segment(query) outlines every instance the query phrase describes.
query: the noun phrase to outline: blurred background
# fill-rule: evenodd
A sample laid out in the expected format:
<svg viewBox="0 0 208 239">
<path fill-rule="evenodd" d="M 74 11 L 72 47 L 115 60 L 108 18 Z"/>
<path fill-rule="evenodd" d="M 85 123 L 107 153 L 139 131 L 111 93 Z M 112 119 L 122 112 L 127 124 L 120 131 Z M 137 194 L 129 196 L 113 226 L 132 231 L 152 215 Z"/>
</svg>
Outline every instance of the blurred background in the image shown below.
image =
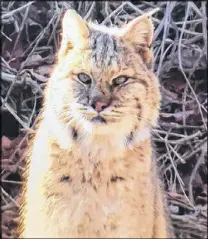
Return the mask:
<svg viewBox="0 0 208 239">
<path fill-rule="evenodd" d="M 87 20 L 92 20 L 108 26 L 114 25 L 121 26 L 138 16 L 155 8 L 161 7 L 152 19 L 155 26 L 154 42 L 153 46 L 154 52 L 154 71 L 161 81 L 161 92 L 163 96 L 159 124 L 154 130 L 153 140 L 155 144 L 158 155 L 157 159 L 165 185 L 173 225 L 178 238 L 207 238 L 207 5 L 206 1 L 161 1 L 156 2 L 136 1 L 48 1 L 41 2 L 31 1 L 1 1 L 1 102 L 2 124 L 1 193 L 2 231 L 2 238 L 16 238 L 15 230 L 17 226 L 20 190 L 22 185 L 21 175 L 25 170 L 24 154 L 29 138 L 29 132 L 33 131 L 36 119 L 40 109 L 42 101 L 43 91 L 55 63 L 57 50 L 59 49 L 61 36 L 61 20 L 64 10 L 71 8 L 77 10 L 79 14 Z"/>
</svg>

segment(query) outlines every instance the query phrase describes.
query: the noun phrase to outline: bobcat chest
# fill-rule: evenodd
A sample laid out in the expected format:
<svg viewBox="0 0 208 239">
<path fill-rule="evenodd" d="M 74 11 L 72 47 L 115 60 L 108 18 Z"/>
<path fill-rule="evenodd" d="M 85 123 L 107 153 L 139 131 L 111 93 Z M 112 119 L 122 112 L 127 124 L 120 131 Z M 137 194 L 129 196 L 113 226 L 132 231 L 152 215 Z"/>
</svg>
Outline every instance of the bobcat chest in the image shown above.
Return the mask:
<svg viewBox="0 0 208 239">
<path fill-rule="evenodd" d="M 146 179 L 140 178 L 138 173 L 131 171 L 131 175 L 124 171 L 123 167 L 117 168 L 117 170 L 112 167 L 110 171 L 104 171 L 104 168 L 98 166 L 91 175 L 83 174 L 81 168 L 69 176 L 62 177 L 59 183 L 57 190 L 55 190 L 55 186 L 51 188 L 51 194 L 49 195 L 47 205 L 53 204 L 54 211 L 51 215 L 59 215 L 58 220 L 56 216 L 54 219 L 59 226 L 60 232 L 66 232 L 73 237 L 86 237 L 94 235 L 96 237 L 120 236 L 124 236 L 128 237 L 138 235 L 138 225 L 141 224 L 146 223 L 149 208 L 153 208 L 153 202 L 147 191 L 147 186 L 150 190 L 151 184 Z M 144 202 L 148 199 L 149 203 L 148 207 Z M 148 220 L 151 220 L 151 215 Z"/>
</svg>

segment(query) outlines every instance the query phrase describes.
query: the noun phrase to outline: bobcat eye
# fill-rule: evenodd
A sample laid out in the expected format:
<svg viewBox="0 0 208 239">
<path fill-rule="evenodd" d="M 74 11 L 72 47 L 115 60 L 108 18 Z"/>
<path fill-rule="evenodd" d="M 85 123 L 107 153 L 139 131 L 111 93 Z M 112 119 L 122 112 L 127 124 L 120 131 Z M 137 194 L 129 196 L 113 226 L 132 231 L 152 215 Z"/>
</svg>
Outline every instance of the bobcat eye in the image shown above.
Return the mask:
<svg viewBox="0 0 208 239">
<path fill-rule="evenodd" d="M 91 84 L 91 79 L 89 75 L 88 77 L 88 75 L 84 73 L 81 73 L 77 75 L 79 80 L 84 84 L 88 85 Z"/>
<path fill-rule="evenodd" d="M 116 86 L 123 84 L 128 81 L 128 78 L 125 76 L 122 76 L 118 77 L 114 79 L 113 80 L 113 85 Z"/>
</svg>

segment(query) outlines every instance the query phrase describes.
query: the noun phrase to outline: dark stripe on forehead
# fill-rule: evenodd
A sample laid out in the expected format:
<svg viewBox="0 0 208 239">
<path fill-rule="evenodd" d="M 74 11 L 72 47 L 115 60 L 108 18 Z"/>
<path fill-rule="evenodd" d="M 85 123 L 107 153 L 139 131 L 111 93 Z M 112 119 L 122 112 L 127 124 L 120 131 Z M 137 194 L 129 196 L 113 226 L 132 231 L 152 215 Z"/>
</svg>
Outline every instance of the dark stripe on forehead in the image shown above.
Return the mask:
<svg viewBox="0 0 208 239">
<path fill-rule="evenodd" d="M 101 68 L 105 68 L 105 69 L 111 65 L 113 60 L 117 61 L 117 44 L 116 39 L 112 36 L 98 31 L 94 31 L 91 36 L 91 45 L 92 53 L 91 58 L 92 56 L 93 64 L 97 67 Z"/>
</svg>

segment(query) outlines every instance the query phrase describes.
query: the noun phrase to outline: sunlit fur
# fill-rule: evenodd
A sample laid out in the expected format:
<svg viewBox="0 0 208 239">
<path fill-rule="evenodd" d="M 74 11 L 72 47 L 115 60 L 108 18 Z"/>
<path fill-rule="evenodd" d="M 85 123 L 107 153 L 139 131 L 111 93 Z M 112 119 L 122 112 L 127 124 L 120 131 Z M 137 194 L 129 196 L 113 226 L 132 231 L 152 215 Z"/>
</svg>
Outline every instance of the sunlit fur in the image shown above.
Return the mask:
<svg viewBox="0 0 208 239">
<path fill-rule="evenodd" d="M 120 49 L 116 52 L 117 58 L 112 60 L 111 64 L 106 68 L 104 64 L 99 67 L 91 58 L 92 52 L 89 41 L 84 42 L 81 47 L 68 52 L 61 61 L 54 71 L 47 94 L 46 104 L 46 108 L 49 112 L 51 118 L 52 114 L 66 130 L 70 130 L 70 126 L 79 129 L 80 140 L 86 136 L 91 137 L 97 136 L 102 137 L 102 145 L 105 138 L 109 143 L 109 133 L 114 147 L 117 142 L 120 147 L 125 147 L 125 139 L 131 131 L 138 132 L 146 128 L 150 129 L 156 122 L 158 114 L 160 98 L 158 83 L 158 79 L 153 74 L 144 63 L 140 54 L 136 54 L 135 50 L 131 44 L 124 42 L 122 38 L 117 36 L 115 31 L 113 35 Z M 79 97 L 84 98 L 82 102 L 86 103 L 88 95 L 84 92 L 85 88 L 82 84 L 77 81 L 76 75 L 81 72 L 86 72 L 95 82 L 97 87 L 102 89 L 106 97 L 111 98 L 111 105 L 99 114 L 107 120 L 107 125 L 91 123 L 90 120 L 97 115 L 96 111 L 90 106 L 79 103 Z M 110 87 L 113 79 L 123 75 L 127 76 L 130 78 L 124 87 L 116 87 L 110 92 Z M 104 30 L 108 33 L 108 28 L 103 29 L 93 24 L 92 27 L 102 35 Z M 102 51 L 99 56 L 102 57 Z M 86 94 L 85 98 L 82 95 Z"/>
<path fill-rule="evenodd" d="M 149 47 L 153 33 L 153 27 L 150 18 L 138 18 L 124 28 L 110 28 L 85 22 L 73 11 L 68 10 L 63 20 L 63 37 L 60 49 L 58 53 L 58 61 L 45 91 L 43 111 L 35 136 L 28 151 L 28 169 L 25 175 L 25 184 L 23 196 L 23 204 L 21 216 L 20 233 L 21 238 L 35 238 L 104 237 L 167 238 L 171 235 L 165 202 L 156 167 L 152 154 L 151 137 L 151 129 L 157 122 L 160 104 L 160 96 L 158 80 L 151 70 L 152 53 Z M 99 114 L 105 119 L 106 123 L 94 122 L 90 120 L 98 114 L 89 104 L 90 99 L 97 95 L 101 96 L 110 102 L 109 106 Z M 92 86 L 87 88 L 76 76 L 80 73 L 85 73 L 90 76 L 93 82 Z M 130 79 L 122 85 L 114 87 L 112 83 L 114 78 L 125 75 Z M 76 137 L 72 135 L 76 131 Z M 60 179 L 64 177 L 64 181 Z"/>
</svg>

